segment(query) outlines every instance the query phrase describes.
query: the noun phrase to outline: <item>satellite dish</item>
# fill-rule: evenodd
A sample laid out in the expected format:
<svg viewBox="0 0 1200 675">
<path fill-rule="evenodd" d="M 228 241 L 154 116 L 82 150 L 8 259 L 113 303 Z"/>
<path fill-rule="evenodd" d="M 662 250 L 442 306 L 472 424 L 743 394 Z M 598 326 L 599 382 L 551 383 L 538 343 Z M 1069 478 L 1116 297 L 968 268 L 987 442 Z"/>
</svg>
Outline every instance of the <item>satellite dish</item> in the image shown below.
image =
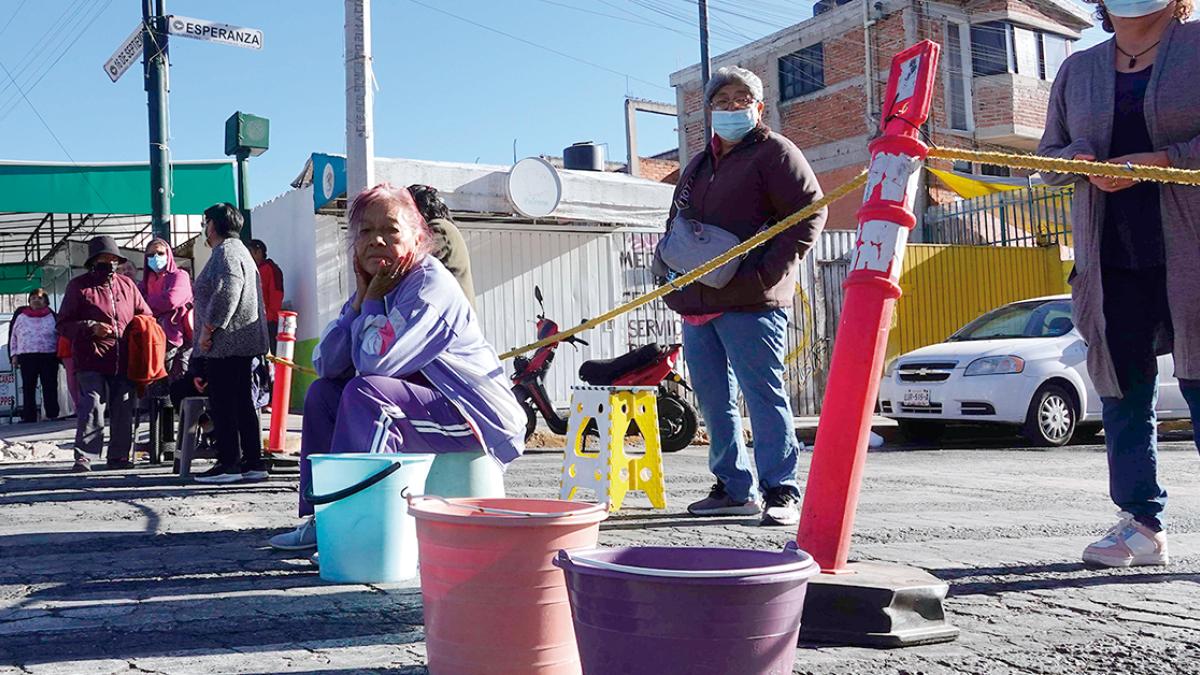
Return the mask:
<svg viewBox="0 0 1200 675">
<path fill-rule="evenodd" d="M 529 218 L 542 218 L 551 215 L 556 209 L 562 199 L 562 184 L 560 176 L 554 166 L 544 159 L 532 157 L 521 160 L 514 165 L 508 174 L 507 189 L 509 201 L 517 212 Z"/>
</svg>

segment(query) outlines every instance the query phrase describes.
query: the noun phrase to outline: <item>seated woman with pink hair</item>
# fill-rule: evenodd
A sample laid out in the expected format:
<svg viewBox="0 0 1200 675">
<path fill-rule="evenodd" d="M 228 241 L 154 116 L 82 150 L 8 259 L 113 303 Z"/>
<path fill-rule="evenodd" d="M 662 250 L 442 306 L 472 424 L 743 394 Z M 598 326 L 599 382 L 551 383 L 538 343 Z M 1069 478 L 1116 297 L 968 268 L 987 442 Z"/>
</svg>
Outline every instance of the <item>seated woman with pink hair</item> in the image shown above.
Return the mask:
<svg viewBox="0 0 1200 675">
<path fill-rule="evenodd" d="M 393 453 L 485 452 L 505 466 L 524 451 L 525 414 L 510 390 L 496 351 L 486 342 L 474 312 L 453 275 L 429 253 L 431 233 L 406 189 L 381 183 L 353 199 L 348 216 L 357 291 L 345 304 L 338 318 L 327 327 L 313 356 L 320 379 L 308 389 L 304 406 L 299 513 L 302 518 L 314 512 L 303 496 L 311 484 L 310 454 L 379 451 Z M 270 545 L 287 551 L 316 547 L 315 531 L 310 517 L 294 531 L 272 537 Z M 377 428 L 385 428 L 384 438 L 376 439 Z"/>
</svg>

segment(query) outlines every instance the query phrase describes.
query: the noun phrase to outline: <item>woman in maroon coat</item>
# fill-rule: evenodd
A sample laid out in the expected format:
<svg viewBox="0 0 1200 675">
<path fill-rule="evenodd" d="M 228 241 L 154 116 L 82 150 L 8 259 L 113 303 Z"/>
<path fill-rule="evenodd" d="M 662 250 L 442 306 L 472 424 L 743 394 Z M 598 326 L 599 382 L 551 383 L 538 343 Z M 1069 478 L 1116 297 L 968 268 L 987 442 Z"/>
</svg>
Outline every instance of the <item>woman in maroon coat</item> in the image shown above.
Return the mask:
<svg viewBox="0 0 1200 675">
<path fill-rule="evenodd" d="M 104 442 L 104 409 L 109 405 L 111 428 L 107 459 L 108 469 L 127 469 L 133 466 L 130 455 L 133 431 L 133 385 L 126 377 L 129 350 L 126 329 L 135 315 L 152 315 L 151 311 L 133 280 L 115 273 L 115 266 L 125 260 L 112 237 L 100 236 L 89 241 L 88 272 L 69 281 L 59 315 L 59 333 L 71 340 L 80 397 L 75 445 L 75 472 L 90 471 L 92 461 L 99 458 Z"/>
</svg>

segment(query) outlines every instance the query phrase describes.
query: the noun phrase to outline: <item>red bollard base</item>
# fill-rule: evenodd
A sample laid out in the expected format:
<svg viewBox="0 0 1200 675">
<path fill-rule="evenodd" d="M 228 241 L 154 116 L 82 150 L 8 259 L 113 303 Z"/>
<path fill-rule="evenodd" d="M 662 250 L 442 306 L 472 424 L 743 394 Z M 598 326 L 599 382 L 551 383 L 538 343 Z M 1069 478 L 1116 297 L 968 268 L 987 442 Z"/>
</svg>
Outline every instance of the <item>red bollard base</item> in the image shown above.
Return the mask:
<svg viewBox="0 0 1200 675">
<path fill-rule="evenodd" d="M 841 575 L 820 574 L 808 582 L 799 642 L 891 648 L 941 643 L 956 640 L 960 630 L 946 622 L 943 604 L 949 585 L 921 569 L 899 565 L 869 562 L 852 562 L 845 566 Z"/>
</svg>

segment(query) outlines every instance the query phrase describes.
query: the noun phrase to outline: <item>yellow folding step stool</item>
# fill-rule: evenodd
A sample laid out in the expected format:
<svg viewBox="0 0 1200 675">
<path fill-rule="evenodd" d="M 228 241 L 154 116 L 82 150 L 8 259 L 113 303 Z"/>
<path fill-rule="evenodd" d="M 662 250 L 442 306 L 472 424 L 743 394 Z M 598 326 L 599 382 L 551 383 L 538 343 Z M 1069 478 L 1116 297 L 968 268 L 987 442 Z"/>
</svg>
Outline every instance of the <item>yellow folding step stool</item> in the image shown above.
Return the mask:
<svg viewBox="0 0 1200 675">
<path fill-rule="evenodd" d="M 560 498 L 571 501 L 581 487 L 594 491 L 596 501 L 605 503 L 610 513 L 619 510 L 628 491 L 644 491 L 654 508 L 665 509 L 665 488 L 657 409 L 657 387 L 573 386 L 573 391 L 561 480 Z M 630 456 L 626 454 L 624 439 L 631 422 L 636 422 L 645 442 L 645 454 Z M 597 451 L 584 448 L 585 430 L 590 420 L 595 420 L 600 443 Z"/>
</svg>

